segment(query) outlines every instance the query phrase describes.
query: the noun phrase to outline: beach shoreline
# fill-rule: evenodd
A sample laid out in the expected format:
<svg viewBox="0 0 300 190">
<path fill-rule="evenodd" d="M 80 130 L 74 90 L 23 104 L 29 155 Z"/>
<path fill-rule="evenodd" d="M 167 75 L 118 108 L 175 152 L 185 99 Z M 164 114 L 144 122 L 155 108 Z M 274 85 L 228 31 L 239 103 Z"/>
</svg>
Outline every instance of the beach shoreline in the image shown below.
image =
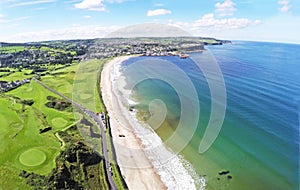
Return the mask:
<svg viewBox="0 0 300 190">
<path fill-rule="evenodd" d="M 113 69 L 114 64 L 122 62 L 134 56 L 125 56 L 123 57 L 117 57 L 105 64 L 101 74 L 101 87 L 102 97 L 110 118 L 111 131 L 114 144 L 117 156 L 117 161 L 119 165 L 121 172 L 124 177 L 129 189 L 167 189 L 165 185 L 153 167 L 143 168 L 139 168 L 139 163 L 146 163 L 150 166 L 152 165 L 150 160 L 148 159 L 143 150 L 143 146 L 139 138 L 135 135 L 133 130 L 126 118 L 123 114 L 118 101 L 117 100 L 117 96 L 113 90 L 111 78 L 110 79 L 111 69 Z M 121 163 L 128 163 L 129 160 L 132 166 L 126 166 Z M 123 135 L 126 137 L 121 137 L 118 135 Z M 120 108 L 118 109 L 113 109 L 113 107 Z M 126 148 L 123 147 L 130 147 Z"/>
<path fill-rule="evenodd" d="M 130 110 L 131 105 L 136 104 L 135 100 L 131 99 L 131 90 L 126 88 L 130 81 L 126 81 L 128 76 L 123 75 L 121 64 L 125 61 L 136 56 L 124 56 L 115 58 L 107 63 L 104 67 L 101 74 L 101 85 L 102 97 L 110 118 L 110 123 L 113 143 L 116 151 L 117 161 L 121 171 L 130 190 L 131 189 L 185 189 L 190 190 L 201 189 L 205 189 L 206 184 L 205 179 L 199 176 L 191 164 L 181 155 L 175 153 L 169 147 L 165 146 L 163 141 L 153 129 L 149 125 L 138 120 L 135 110 Z"/>
</svg>

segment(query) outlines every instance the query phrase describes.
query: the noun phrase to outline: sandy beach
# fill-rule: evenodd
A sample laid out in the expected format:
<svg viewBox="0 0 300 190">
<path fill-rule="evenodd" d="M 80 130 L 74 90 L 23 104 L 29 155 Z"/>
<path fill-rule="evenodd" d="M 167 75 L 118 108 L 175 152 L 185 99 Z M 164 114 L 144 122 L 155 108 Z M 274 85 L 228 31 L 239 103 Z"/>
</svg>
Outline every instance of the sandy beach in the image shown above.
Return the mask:
<svg viewBox="0 0 300 190">
<path fill-rule="evenodd" d="M 131 189 L 166 189 L 166 187 L 161 180 L 160 176 L 156 172 L 151 163 L 146 156 L 143 150 L 143 146 L 139 138 L 135 134 L 132 127 L 129 122 L 124 115 L 117 99 L 117 96 L 114 91 L 112 87 L 112 83 L 110 74 L 114 64 L 119 63 L 125 60 L 130 58 L 130 55 L 125 57 L 119 57 L 115 58 L 109 62 L 105 65 L 101 75 L 101 87 L 103 100 L 106 106 L 110 120 L 111 127 L 114 145 L 116 150 L 117 158 L 121 171 L 130 190 Z M 146 165 L 151 167 L 140 168 L 141 165 Z M 118 135 L 123 135 L 126 137 L 121 137 Z"/>
</svg>

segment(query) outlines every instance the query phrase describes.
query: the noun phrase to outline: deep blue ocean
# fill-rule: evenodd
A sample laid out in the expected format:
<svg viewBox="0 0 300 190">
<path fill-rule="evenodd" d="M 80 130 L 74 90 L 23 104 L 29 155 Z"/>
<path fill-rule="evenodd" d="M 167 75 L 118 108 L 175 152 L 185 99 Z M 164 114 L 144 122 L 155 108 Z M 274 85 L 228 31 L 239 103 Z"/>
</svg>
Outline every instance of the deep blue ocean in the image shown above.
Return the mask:
<svg viewBox="0 0 300 190">
<path fill-rule="evenodd" d="M 299 190 L 299 148 L 300 98 L 300 45 L 262 42 L 240 42 L 236 41 L 231 44 L 226 44 L 219 46 L 206 46 L 206 51 L 198 54 L 199 59 L 197 65 L 193 60 L 193 53 L 186 59 L 181 59 L 176 56 L 172 57 L 158 57 L 158 59 L 170 62 L 186 73 L 193 83 L 198 95 L 199 105 L 201 109 L 199 117 L 190 119 L 198 122 L 197 128 L 190 141 L 179 153 L 190 162 L 200 176 L 206 177 L 207 189 L 248 189 L 263 190 L 268 189 Z M 134 88 L 133 98 L 140 103 L 137 106 L 139 119 L 150 117 L 148 105 L 153 99 L 160 99 L 165 103 L 168 111 L 165 121 L 154 129 L 160 137 L 166 141 L 176 129 L 183 111 L 178 93 L 166 81 L 151 79 L 143 81 Z M 226 93 L 226 109 L 225 118 L 220 132 L 213 144 L 205 153 L 199 153 L 198 148 L 209 120 L 212 102 L 210 88 L 204 75 L 198 64 L 209 65 L 211 61 L 216 61 L 224 77 Z M 150 59 L 148 57 L 136 57 L 123 62 L 124 69 L 137 61 Z M 128 84 L 133 79 L 135 74 L 142 73 L 141 68 L 125 76 Z M 172 75 L 170 79 L 181 85 L 185 85 L 181 77 L 176 77 Z M 189 97 L 191 93 L 184 91 L 184 96 Z M 228 173 L 220 175 L 221 171 L 228 171 Z M 159 69 L 173 69 L 168 66 Z M 172 148 L 177 148 L 168 143 L 166 144 Z M 196 102 L 191 96 L 190 102 Z M 147 73 L 152 72 L 146 67 Z M 187 122 L 185 127 L 189 127 Z"/>
</svg>

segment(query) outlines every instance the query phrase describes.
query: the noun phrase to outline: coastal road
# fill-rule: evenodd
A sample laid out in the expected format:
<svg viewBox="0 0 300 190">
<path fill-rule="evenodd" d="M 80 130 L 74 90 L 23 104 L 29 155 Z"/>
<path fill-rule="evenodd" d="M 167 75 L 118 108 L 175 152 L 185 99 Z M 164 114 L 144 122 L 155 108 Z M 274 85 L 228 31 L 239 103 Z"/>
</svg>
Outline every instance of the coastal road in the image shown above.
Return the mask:
<svg viewBox="0 0 300 190">
<path fill-rule="evenodd" d="M 112 190 L 117 190 L 116 184 L 114 182 L 112 176 L 113 174 L 111 170 L 111 163 L 109 159 L 108 152 L 106 134 L 106 125 L 103 121 L 101 117 L 101 115 L 98 115 L 92 111 L 89 110 L 83 106 L 75 102 L 69 98 L 58 92 L 54 90 L 37 79 L 33 77 L 33 81 L 34 80 L 42 86 L 48 90 L 59 96 L 65 100 L 69 102 L 74 106 L 78 108 L 83 111 L 86 115 L 93 119 L 98 125 L 101 131 L 102 146 L 102 150 L 105 161 L 105 167 L 107 178 L 109 182 L 110 188 Z"/>
</svg>

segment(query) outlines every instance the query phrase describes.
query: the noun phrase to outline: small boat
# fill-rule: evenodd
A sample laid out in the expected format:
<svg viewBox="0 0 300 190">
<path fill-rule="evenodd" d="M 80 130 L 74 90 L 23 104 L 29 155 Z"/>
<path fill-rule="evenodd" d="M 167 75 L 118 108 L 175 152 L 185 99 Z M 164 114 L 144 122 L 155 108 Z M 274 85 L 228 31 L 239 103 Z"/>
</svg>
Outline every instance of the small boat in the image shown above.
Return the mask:
<svg viewBox="0 0 300 190">
<path fill-rule="evenodd" d="M 181 54 L 178 56 L 182 59 L 185 59 L 189 57 L 187 54 Z"/>
</svg>

